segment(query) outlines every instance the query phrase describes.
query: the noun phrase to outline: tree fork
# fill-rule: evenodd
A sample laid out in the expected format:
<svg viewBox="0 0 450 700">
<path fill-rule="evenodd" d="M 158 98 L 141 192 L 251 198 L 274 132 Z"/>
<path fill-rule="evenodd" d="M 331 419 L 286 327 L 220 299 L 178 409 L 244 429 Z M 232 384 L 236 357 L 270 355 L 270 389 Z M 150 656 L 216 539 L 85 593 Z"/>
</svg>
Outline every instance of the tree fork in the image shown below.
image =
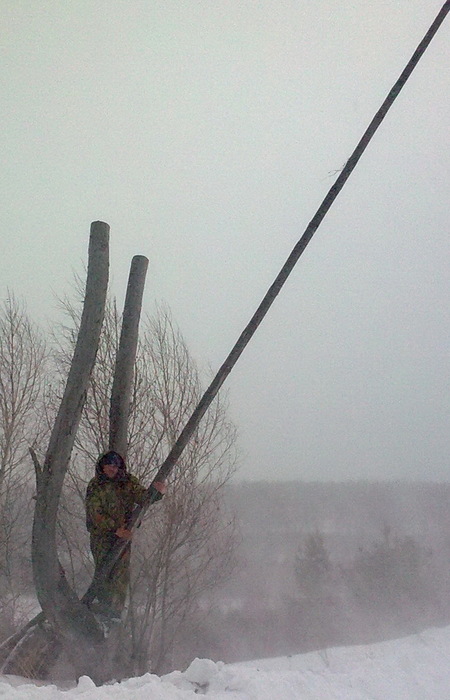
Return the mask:
<svg viewBox="0 0 450 700">
<path fill-rule="evenodd" d="M 93 616 L 85 605 L 93 599 L 84 595 L 80 602 L 69 586 L 57 558 L 54 528 L 53 537 L 54 552 L 48 552 L 49 532 L 42 521 L 50 512 L 55 519 L 63 481 L 70 455 L 98 345 L 105 306 L 108 275 L 108 251 L 109 225 L 96 221 L 91 227 L 86 295 L 75 351 L 64 394 L 52 434 L 44 465 L 40 465 L 34 449 L 30 452 L 36 474 L 38 496 L 33 537 L 33 571 L 36 567 L 36 590 L 40 591 L 38 598 L 43 610 L 18 632 L 5 641 L 0 647 L 0 659 L 3 663 L 2 672 L 13 672 L 21 667 L 23 640 L 27 639 L 29 648 L 37 654 L 33 670 L 42 669 L 51 659 L 52 651 L 57 654 L 58 638 L 51 630 L 47 632 L 40 625 L 49 619 L 59 634 L 70 643 L 77 642 L 77 653 L 82 652 L 80 645 L 89 644 L 86 653 L 81 653 L 80 665 L 82 672 L 89 671 L 91 676 L 103 681 L 102 673 L 97 674 L 95 657 L 91 669 L 89 661 L 89 647 L 103 641 L 103 636 Z M 144 256 L 135 256 L 131 264 L 124 308 L 121 334 L 112 389 L 110 413 L 110 447 L 125 455 L 127 447 L 127 427 L 142 300 L 148 261 Z M 49 554 L 58 573 L 49 584 L 46 567 L 49 558 Z M 46 640 L 45 659 L 35 647 L 35 643 L 42 648 L 42 639 Z M 54 470 L 55 455 L 61 456 L 61 461 L 56 463 L 56 475 Z M 66 427 L 65 432 L 57 428 L 62 425 Z M 51 499 L 51 510 L 46 506 Z M 45 542 L 40 539 L 45 533 Z"/>
</svg>

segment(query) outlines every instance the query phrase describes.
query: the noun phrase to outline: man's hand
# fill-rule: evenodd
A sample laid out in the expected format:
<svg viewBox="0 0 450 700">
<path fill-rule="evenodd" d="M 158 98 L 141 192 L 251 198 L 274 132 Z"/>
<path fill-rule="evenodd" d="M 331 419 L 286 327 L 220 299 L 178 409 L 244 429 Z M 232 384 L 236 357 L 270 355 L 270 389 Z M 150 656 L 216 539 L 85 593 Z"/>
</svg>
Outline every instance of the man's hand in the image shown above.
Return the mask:
<svg viewBox="0 0 450 700">
<path fill-rule="evenodd" d="M 164 482 L 156 481 L 152 483 L 152 485 L 157 491 L 163 495 L 165 494 L 167 490 L 167 486 L 165 482 Z"/>
<path fill-rule="evenodd" d="M 115 533 L 118 538 L 130 541 L 132 539 L 132 535 L 133 533 L 131 531 L 124 527 L 119 527 L 116 531 Z"/>
</svg>

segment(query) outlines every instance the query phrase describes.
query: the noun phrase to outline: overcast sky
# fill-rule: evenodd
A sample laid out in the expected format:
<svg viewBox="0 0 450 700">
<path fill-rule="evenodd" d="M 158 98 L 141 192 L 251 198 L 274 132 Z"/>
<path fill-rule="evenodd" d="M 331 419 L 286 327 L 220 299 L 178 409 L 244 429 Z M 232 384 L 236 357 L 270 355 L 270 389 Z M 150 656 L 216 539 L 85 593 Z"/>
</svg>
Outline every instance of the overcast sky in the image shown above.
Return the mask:
<svg viewBox="0 0 450 700">
<path fill-rule="evenodd" d="M 144 309 L 151 313 L 156 300 L 166 300 L 200 366 L 215 371 L 221 364 L 389 90 L 442 5 L 441 0 L 87 0 L 1 0 L 1 239 L 0 276 L 2 297 L 12 288 L 39 323 L 57 316 L 55 296 L 69 290 L 73 271 L 81 273 L 86 260 L 90 221 L 100 219 L 111 224 L 111 291 L 122 300 L 131 256 L 142 253 L 150 259 Z M 231 414 L 240 429 L 241 479 L 448 479 L 450 462 L 450 252 L 449 229 L 450 156 L 450 22 L 448 17 L 227 382 Z"/>
</svg>

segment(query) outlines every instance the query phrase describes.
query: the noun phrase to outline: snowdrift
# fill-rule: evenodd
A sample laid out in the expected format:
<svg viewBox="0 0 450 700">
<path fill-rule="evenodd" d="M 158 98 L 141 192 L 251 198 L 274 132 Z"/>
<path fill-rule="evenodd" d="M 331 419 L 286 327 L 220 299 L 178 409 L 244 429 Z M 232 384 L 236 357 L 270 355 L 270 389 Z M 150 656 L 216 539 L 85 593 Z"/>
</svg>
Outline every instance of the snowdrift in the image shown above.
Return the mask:
<svg viewBox="0 0 450 700">
<path fill-rule="evenodd" d="M 185 672 L 175 671 L 161 678 L 150 674 L 97 688 L 88 677 L 81 678 L 75 688 L 64 688 L 46 684 L 34 684 L 17 677 L 0 676 L 0 698 L 11 700 L 107 700 L 189 700 L 205 694 L 210 700 L 409 700 L 450 700 L 450 627 L 440 629 L 432 629 L 416 635 L 397 640 L 362 646 L 336 648 L 295 656 L 270 659 L 227 665 L 206 659 L 195 659 Z"/>
</svg>

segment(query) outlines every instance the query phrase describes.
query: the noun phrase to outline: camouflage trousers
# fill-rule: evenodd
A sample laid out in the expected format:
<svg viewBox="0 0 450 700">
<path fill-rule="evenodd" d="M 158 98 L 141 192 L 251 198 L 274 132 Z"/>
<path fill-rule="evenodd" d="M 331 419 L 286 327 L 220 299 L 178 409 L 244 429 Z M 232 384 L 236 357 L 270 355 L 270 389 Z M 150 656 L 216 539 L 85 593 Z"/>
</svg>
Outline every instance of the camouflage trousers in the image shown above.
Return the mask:
<svg viewBox="0 0 450 700">
<path fill-rule="evenodd" d="M 100 586 L 97 593 L 97 598 L 100 605 L 105 608 L 106 612 L 118 613 L 120 615 L 124 607 L 130 579 L 130 560 L 131 548 L 130 543 L 128 543 L 106 580 Z M 103 536 L 91 535 L 90 540 L 90 545 L 94 560 L 96 572 L 102 564 L 111 547 L 116 543 L 118 539 L 114 534 Z"/>
</svg>

